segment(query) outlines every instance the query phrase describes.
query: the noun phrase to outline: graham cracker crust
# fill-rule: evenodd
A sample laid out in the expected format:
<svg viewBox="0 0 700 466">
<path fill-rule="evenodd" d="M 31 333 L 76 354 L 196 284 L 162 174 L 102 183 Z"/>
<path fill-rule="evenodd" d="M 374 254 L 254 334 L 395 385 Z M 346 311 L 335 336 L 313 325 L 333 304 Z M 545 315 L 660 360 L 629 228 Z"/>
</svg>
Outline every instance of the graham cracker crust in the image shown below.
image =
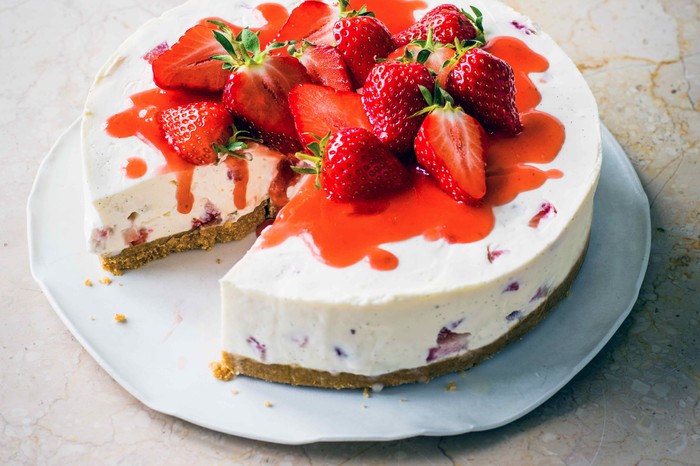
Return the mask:
<svg viewBox="0 0 700 466">
<path fill-rule="evenodd" d="M 254 230 L 260 224 L 268 218 L 274 218 L 275 210 L 267 199 L 250 213 L 243 216 L 235 222 L 230 222 L 215 226 L 200 228 L 180 233 L 126 249 L 119 254 L 111 257 L 101 256 L 102 268 L 116 275 L 121 275 L 123 271 L 136 269 L 152 261 L 166 257 L 173 253 L 197 249 L 209 250 L 217 243 L 222 243 L 242 239 Z"/>
<path fill-rule="evenodd" d="M 487 345 L 459 356 L 442 360 L 429 365 L 413 369 L 405 369 L 377 376 L 367 376 L 348 373 L 333 373 L 295 366 L 267 364 L 248 358 L 222 351 L 222 364 L 234 375 L 243 375 L 274 382 L 295 385 L 340 389 L 359 388 L 368 388 L 374 385 L 393 386 L 409 383 L 420 382 L 427 383 L 432 379 L 448 373 L 468 369 L 493 356 L 512 342 L 518 340 L 540 323 L 559 302 L 567 296 L 571 287 L 583 264 L 588 247 L 588 240 L 582 253 L 565 279 L 549 296 L 541 305 L 529 314 L 499 339 Z"/>
</svg>

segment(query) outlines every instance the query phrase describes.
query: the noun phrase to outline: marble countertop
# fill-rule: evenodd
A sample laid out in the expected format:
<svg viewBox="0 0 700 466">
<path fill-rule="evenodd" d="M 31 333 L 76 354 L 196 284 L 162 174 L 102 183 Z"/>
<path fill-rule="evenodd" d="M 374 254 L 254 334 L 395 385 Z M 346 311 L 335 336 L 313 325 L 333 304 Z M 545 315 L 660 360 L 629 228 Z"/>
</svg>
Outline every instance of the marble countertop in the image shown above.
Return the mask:
<svg viewBox="0 0 700 466">
<path fill-rule="evenodd" d="M 434 464 L 700 464 L 700 166 L 700 4 L 695 0 L 601 0 L 589 3 L 572 0 L 506 0 L 508 4 L 531 17 L 561 44 L 580 68 L 598 100 L 602 120 L 623 146 L 639 175 L 651 205 L 652 249 L 648 271 L 639 299 L 626 322 L 596 358 L 554 397 L 525 417 L 497 430 L 440 438 L 425 437 L 385 443 L 370 442 L 280 446 L 223 435 L 153 411 L 140 404 L 106 374 L 63 326 L 29 273 L 25 203 L 40 162 L 58 137 L 79 115 L 93 76 L 117 45 L 144 21 L 178 4 L 181 0 L 3 0 L 0 10 L 0 47 L 2 86 L 0 97 L 1 194 L 3 218 L 0 228 L 0 360 L 0 464 L 260 464 L 353 464 L 376 463 Z"/>
</svg>

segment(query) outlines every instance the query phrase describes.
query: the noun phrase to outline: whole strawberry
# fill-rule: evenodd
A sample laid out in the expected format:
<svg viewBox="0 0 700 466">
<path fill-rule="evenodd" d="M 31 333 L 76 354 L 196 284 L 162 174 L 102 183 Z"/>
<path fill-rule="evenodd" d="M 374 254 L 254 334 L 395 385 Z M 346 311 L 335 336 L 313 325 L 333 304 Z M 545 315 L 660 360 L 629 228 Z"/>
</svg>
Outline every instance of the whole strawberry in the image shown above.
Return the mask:
<svg viewBox="0 0 700 466">
<path fill-rule="evenodd" d="M 226 145 L 233 134 L 233 117 L 223 105 L 212 102 L 197 102 L 164 110 L 156 114 L 156 119 L 163 135 L 173 149 L 186 161 L 195 165 L 207 165 L 217 163 L 219 159 L 219 153 L 215 147 Z"/>
<path fill-rule="evenodd" d="M 358 11 L 346 11 L 349 4 L 348 0 L 340 0 L 339 4 L 343 18 L 335 23 L 333 31 L 337 49 L 343 57 L 352 75 L 356 87 L 362 87 L 370 71 L 379 59 L 386 58 L 396 47 L 391 35 L 386 26 L 364 7 Z"/>
<path fill-rule="evenodd" d="M 476 118 L 490 132 L 500 131 L 510 135 L 518 135 L 522 130 L 522 126 L 515 101 L 515 83 L 514 72 L 507 62 L 479 48 L 471 48 L 462 54 L 447 77 L 446 84 L 446 90 L 465 111 Z"/>
<path fill-rule="evenodd" d="M 422 19 L 405 30 L 393 36 L 396 46 L 402 46 L 416 40 L 426 40 L 428 31 L 432 29 L 436 42 L 444 44 L 452 44 L 456 40 L 460 42 L 468 40 L 477 40 L 483 43 L 482 15 L 478 9 L 472 7 L 475 17 L 453 5 L 445 4 L 434 8 L 425 14 Z"/>
<path fill-rule="evenodd" d="M 486 193 L 486 169 L 487 135 L 477 120 L 465 113 L 458 107 L 454 107 L 451 97 L 437 86 L 432 97 L 426 88 L 425 93 L 430 106 L 423 111 L 428 114 L 421 127 L 415 142 L 415 151 L 417 160 L 437 181 L 444 191 L 457 201 L 478 206 Z"/>
<path fill-rule="evenodd" d="M 297 154 L 300 158 L 315 163 L 315 169 L 296 169 L 301 173 L 316 173 L 319 177 L 320 186 L 327 194 L 329 198 L 338 201 L 360 201 L 378 198 L 407 187 L 409 180 L 407 169 L 396 158 L 371 132 L 361 128 L 344 128 L 308 147 L 316 154 L 311 156 L 307 154 Z"/>
<path fill-rule="evenodd" d="M 373 133 L 393 152 L 404 161 L 410 159 L 413 147 L 413 142 L 424 117 L 414 117 L 414 114 L 425 107 L 425 101 L 419 86 L 432 89 L 435 79 L 424 65 L 416 63 L 391 62 L 387 61 L 376 65 L 369 74 L 362 96 L 363 105 L 373 129 Z"/>
</svg>

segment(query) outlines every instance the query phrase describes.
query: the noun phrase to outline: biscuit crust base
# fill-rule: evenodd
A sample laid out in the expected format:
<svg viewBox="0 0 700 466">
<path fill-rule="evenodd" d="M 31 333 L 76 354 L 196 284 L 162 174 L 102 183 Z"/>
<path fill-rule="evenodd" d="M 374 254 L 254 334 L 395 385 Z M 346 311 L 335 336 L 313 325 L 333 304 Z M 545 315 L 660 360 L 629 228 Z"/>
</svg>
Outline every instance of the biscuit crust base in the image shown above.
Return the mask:
<svg viewBox="0 0 700 466">
<path fill-rule="evenodd" d="M 348 373 L 333 373 L 289 365 L 267 364 L 248 358 L 226 352 L 222 353 L 222 364 L 232 375 L 243 375 L 274 382 L 295 385 L 342 389 L 351 388 L 368 388 L 374 385 L 393 386 L 409 383 L 420 382 L 427 383 L 432 379 L 448 373 L 468 369 L 491 357 L 511 343 L 521 338 L 543 320 L 558 303 L 567 296 L 571 287 L 583 264 L 588 246 L 588 241 L 581 255 L 565 279 L 540 306 L 525 317 L 506 334 L 489 344 L 456 357 L 449 358 L 418 368 L 401 370 L 377 376 L 367 376 Z"/>
<path fill-rule="evenodd" d="M 123 271 L 136 269 L 152 261 L 166 257 L 173 253 L 197 249 L 209 250 L 217 243 L 222 243 L 242 239 L 268 218 L 274 218 L 275 211 L 268 199 L 250 213 L 243 216 L 235 222 L 230 222 L 215 226 L 200 228 L 180 233 L 126 249 L 117 255 L 110 257 L 101 256 L 102 268 L 116 275 L 121 275 Z"/>
</svg>

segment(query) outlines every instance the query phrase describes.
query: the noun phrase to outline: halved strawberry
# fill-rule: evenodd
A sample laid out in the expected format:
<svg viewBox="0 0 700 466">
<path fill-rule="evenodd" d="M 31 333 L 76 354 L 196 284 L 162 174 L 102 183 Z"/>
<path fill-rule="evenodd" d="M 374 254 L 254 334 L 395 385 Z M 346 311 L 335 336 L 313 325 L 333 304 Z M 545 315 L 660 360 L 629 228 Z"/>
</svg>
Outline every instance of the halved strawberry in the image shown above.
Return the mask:
<svg viewBox="0 0 700 466">
<path fill-rule="evenodd" d="M 293 57 L 266 57 L 261 64 L 253 63 L 242 66 L 232 73 L 226 85 L 223 97 L 224 104 L 245 127 L 261 138 L 264 143 L 281 152 L 289 154 L 300 149 L 293 117 L 289 107 L 288 97 L 291 90 L 299 84 L 309 82 L 309 78 L 304 67 Z"/>
<path fill-rule="evenodd" d="M 343 18 L 336 22 L 333 28 L 333 32 L 337 49 L 343 57 L 351 73 L 356 87 L 362 87 L 370 71 L 379 59 L 386 58 L 396 47 L 391 35 L 386 26 L 364 7 L 357 11 L 347 11 L 349 0 L 339 0 L 340 10 Z"/>
<path fill-rule="evenodd" d="M 431 28 L 437 42 L 444 44 L 452 44 L 456 40 L 460 42 L 475 39 L 484 43 L 481 11 L 472 6 L 473 16 L 453 5 L 445 4 L 434 8 L 426 13 L 422 19 L 405 30 L 393 36 L 395 43 L 399 46 L 405 45 L 415 40 L 425 40 Z"/>
<path fill-rule="evenodd" d="M 218 103 L 205 101 L 192 103 L 161 111 L 156 114 L 156 119 L 163 135 L 173 149 L 186 161 L 195 165 L 207 165 L 217 163 L 219 159 L 218 146 L 225 146 L 234 133 L 233 126 L 233 117 L 225 107 Z"/>
<path fill-rule="evenodd" d="M 414 117 L 415 114 L 425 107 L 425 101 L 419 86 L 433 89 L 434 79 L 426 67 L 417 63 L 405 63 L 388 61 L 376 65 L 368 76 L 362 97 L 363 105 L 373 129 L 373 133 L 396 155 L 404 160 L 409 160 L 413 149 L 413 142 L 424 117 Z"/>
<path fill-rule="evenodd" d="M 300 149 L 293 118 L 289 108 L 288 97 L 290 90 L 297 85 L 311 81 L 305 69 L 296 58 L 288 57 L 269 56 L 268 51 L 285 44 L 273 43 L 265 50 L 261 52 L 258 36 L 247 28 L 234 37 L 232 30 L 222 23 L 218 23 L 220 30 L 216 32 L 216 37 L 228 53 L 214 57 L 224 63 L 223 67 L 231 72 L 224 89 L 222 100 L 240 124 L 272 148 L 284 153 L 292 153 Z"/>
<path fill-rule="evenodd" d="M 354 89 L 347 66 L 342 56 L 335 47 L 327 46 L 314 46 L 304 40 L 300 45 L 290 47 L 290 54 L 293 54 L 304 66 L 312 81 L 312 82 L 343 91 L 354 91 Z"/>
<path fill-rule="evenodd" d="M 317 45 L 326 45 L 330 46 L 334 45 L 333 28 L 334 23 L 339 19 L 339 9 L 320 1 L 308 0 L 303 2 L 292 10 L 287 20 L 277 35 L 275 41 L 279 42 L 298 41 L 305 39 Z"/>
<path fill-rule="evenodd" d="M 515 100 L 515 83 L 514 72 L 507 62 L 479 48 L 471 48 L 464 52 L 458 51 L 460 57 L 454 65 L 446 80 L 446 90 L 453 96 L 456 103 L 464 108 L 466 112 L 477 118 L 482 125 L 489 131 L 501 131 L 509 135 L 517 135 L 523 130 Z"/>
<path fill-rule="evenodd" d="M 414 144 L 417 161 L 436 179 L 443 190 L 456 200 L 477 206 L 486 194 L 486 171 L 487 135 L 477 120 L 465 113 L 461 108 L 452 106 L 451 97 L 436 87 L 436 97 L 431 106 L 424 110 L 429 113 L 421 126 Z"/>
<path fill-rule="evenodd" d="M 313 84 L 303 84 L 294 88 L 289 95 L 289 103 L 300 141 L 304 147 L 316 140 L 314 136 L 322 136 L 329 133 L 335 133 L 342 129 L 351 127 L 367 129 L 371 132 L 372 127 L 365 112 L 360 95 L 353 92 L 343 91 L 337 91 L 329 87 Z"/>
<path fill-rule="evenodd" d="M 216 39 L 210 26 L 198 25 L 187 30 L 183 36 L 168 50 L 161 54 L 152 62 L 154 84 L 163 89 L 178 90 L 217 92 L 223 89 L 230 72 L 223 69 L 221 62 L 211 58 L 226 51 Z"/>
<path fill-rule="evenodd" d="M 296 171 L 307 174 L 312 173 L 319 175 L 320 186 L 327 193 L 329 198 L 338 201 L 350 201 L 371 200 L 405 188 L 410 182 L 407 170 L 385 146 L 368 130 L 360 128 L 346 128 L 320 139 L 317 144 L 309 147 L 316 153 L 312 155 L 299 153 L 297 156 L 314 164 L 315 168 L 297 168 Z"/>
</svg>

